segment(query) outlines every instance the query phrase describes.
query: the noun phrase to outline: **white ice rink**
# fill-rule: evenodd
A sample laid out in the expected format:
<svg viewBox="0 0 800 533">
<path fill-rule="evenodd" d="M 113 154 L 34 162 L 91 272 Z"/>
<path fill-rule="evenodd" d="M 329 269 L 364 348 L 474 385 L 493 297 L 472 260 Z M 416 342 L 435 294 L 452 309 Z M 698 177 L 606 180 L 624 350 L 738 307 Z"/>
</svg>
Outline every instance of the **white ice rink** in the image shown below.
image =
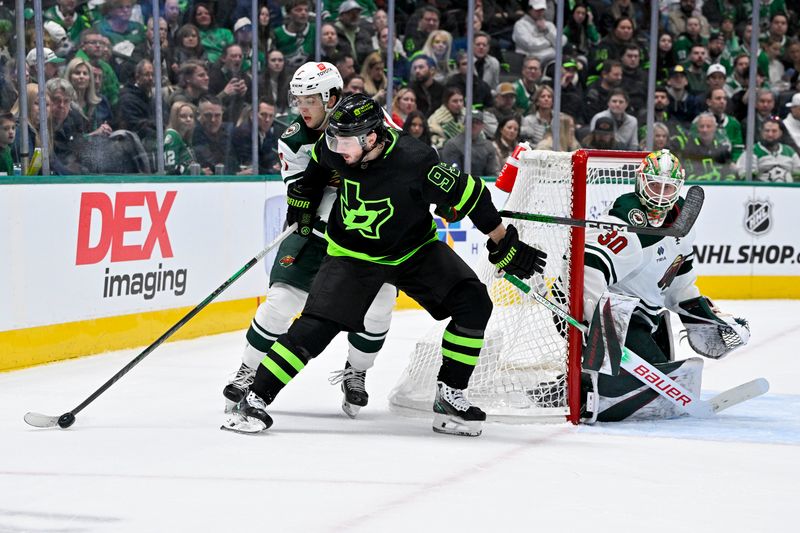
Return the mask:
<svg viewBox="0 0 800 533">
<path fill-rule="evenodd" d="M 303 532 L 331 531 L 398 532 L 599 531 L 798 532 L 796 508 L 800 494 L 800 302 L 778 301 L 717 302 L 723 309 L 751 320 L 752 343 L 722 361 L 705 361 L 704 396 L 762 375 L 772 383 L 768 395 L 729 409 L 713 420 L 681 419 L 652 423 L 598 424 L 594 426 L 488 424 L 478 439 L 433 434 L 428 419 L 403 418 L 389 412 L 386 397 L 404 368 L 415 341 L 433 323 L 422 311 L 397 312 L 384 350 L 367 379 L 370 403 L 354 421 L 340 411 L 340 391 L 327 383 L 328 373 L 342 367 L 346 349 L 343 335 L 293 382 L 272 405 L 273 429 L 254 437 L 219 431 L 223 404 L 221 388 L 238 365 L 243 332 L 163 345 L 80 414 L 72 429 L 36 430 L 21 420 L 27 410 L 57 415 L 74 407 L 140 352 L 141 348 L 0 374 L 0 532 L 224 532 L 228 531 Z"/>
</svg>

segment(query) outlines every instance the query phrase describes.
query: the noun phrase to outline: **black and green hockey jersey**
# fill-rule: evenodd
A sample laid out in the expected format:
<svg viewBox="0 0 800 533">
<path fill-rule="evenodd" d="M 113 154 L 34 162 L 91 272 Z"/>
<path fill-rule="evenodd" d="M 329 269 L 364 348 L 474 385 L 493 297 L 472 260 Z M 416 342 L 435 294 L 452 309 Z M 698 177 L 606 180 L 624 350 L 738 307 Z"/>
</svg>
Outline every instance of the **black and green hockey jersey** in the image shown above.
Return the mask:
<svg viewBox="0 0 800 533">
<path fill-rule="evenodd" d="M 501 219 L 482 180 L 440 162 L 436 153 L 431 147 L 405 134 L 389 130 L 389 137 L 383 152 L 377 159 L 355 166 L 348 166 L 340 155 L 331 151 L 322 138 L 314 147 L 313 158 L 303 177 L 305 184 L 316 189 L 325 187 L 333 175 L 338 175 L 341 184 L 328 223 L 327 234 L 329 255 L 353 257 L 359 259 L 389 265 L 402 263 L 424 245 L 436 239 L 436 226 L 430 211 L 431 204 L 453 206 L 461 214 L 469 217 L 483 233 L 489 233 L 501 223 Z"/>
</svg>

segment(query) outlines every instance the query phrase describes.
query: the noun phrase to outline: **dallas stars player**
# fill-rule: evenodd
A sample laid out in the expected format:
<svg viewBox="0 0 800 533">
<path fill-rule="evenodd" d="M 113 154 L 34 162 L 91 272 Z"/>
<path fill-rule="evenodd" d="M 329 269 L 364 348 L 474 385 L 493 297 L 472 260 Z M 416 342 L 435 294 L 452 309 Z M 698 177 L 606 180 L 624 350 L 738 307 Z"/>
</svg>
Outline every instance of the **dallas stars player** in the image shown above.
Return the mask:
<svg viewBox="0 0 800 533">
<path fill-rule="evenodd" d="M 280 246 L 270 274 L 270 285 L 265 302 L 260 305 L 246 335 L 246 344 L 239 370 L 223 391 L 230 407 L 244 398 L 255 374 L 255 370 L 277 338 L 287 331 L 293 319 L 303 308 L 312 281 L 326 252 L 325 229 L 330 210 L 336 196 L 336 180 L 332 180 L 324 185 L 314 217 L 319 217 L 313 227 L 306 225 L 307 234 L 291 234 Z M 291 94 L 301 116 L 291 124 L 279 139 L 278 146 L 282 177 L 288 188 L 292 188 L 301 177 L 309 162 L 314 144 L 322 135 L 330 113 L 341 97 L 342 79 L 337 69 L 329 63 L 310 62 L 303 65 L 295 72 L 290 83 Z M 358 332 L 351 332 L 348 336 L 349 345 L 348 360 L 343 371 L 336 372 L 331 379 L 332 384 L 341 382 L 344 395 L 342 407 L 347 415 L 355 418 L 360 408 L 368 404 L 368 395 L 365 388 L 366 371 L 372 366 L 388 331 L 397 290 L 389 284 L 380 287 L 365 319 L 365 328 Z M 237 423 L 235 414 L 231 423 Z"/>
<path fill-rule="evenodd" d="M 678 313 L 685 328 L 690 345 L 700 355 L 715 359 L 723 357 L 734 348 L 746 344 L 749 338 L 749 328 L 745 320 L 721 313 L 697 288 L 693 260 L 694 229 L 684 238 L 632 234 L 618 234 L 615 230 L 586 229 L 584 289 L 584 319 L 590 320 L 601 297 L 605 292 L 639 298 L 630 320 L 625 341 L 627 347 L 676 380 L 699 387 L 703 359 L 694 358 L 675 362 L 668 309 Z M 684 172 L 677 158 L 666 149 L 646 155 L 638 170 L 635 192 L 620 196 L 600 220 L 651 227 L 669 226 L 679 213 L 684 200 L 678 196 L 684 181 Z M 614 421 L 630 418 L 665 418 L 679 414 L 676 408 L 630 374 L 624 372 L 617 376 L 599 375 L 597 389 L 599 394 L 598 421 Z"/>
<path fill-rule="evenodd" d="M 477 362 L 492 307 L 486 287 L 452 249 L 437 239 L 436 227 L 430 212 L 430 205 L 443 206 L 458 218 L 468 216 L 482 232 L 489 235 L 490 260 L 508 272 L 524 278 L 543 270 L 545 254 L 520 241 L 514 226 L 505 227 L 482 180 L 440 163 L 435 151 L 417 139 L 385 127 L 383 112 L 376 102 L 360 93 L 345 97 L 332 114 L 324 138 L 315 144 L 311 161 L 303 176 L 289 187 L 287 220 L 306 228 L 332 175 L 338 174 L 342 181 L 327 229 L 328 253 L 313 283 L 302 315 L 272 346 L 258 369 L 248 396 L 233 409 L 248 421 L 230 429 L 243 432 L 258 432 L 273 424 L 265 409 L 289 381 L 330 343 L 340 330 L 364 331 L 364 313 L 384 283 L 390 283 L 405 291 L 436 319 L 451 318 L 442 339 L 443 362 L 438 375 L 433 431 L 472 436 L 480 435 L 486 414 L 468 401 L 464 391 Z"/>
</svg>

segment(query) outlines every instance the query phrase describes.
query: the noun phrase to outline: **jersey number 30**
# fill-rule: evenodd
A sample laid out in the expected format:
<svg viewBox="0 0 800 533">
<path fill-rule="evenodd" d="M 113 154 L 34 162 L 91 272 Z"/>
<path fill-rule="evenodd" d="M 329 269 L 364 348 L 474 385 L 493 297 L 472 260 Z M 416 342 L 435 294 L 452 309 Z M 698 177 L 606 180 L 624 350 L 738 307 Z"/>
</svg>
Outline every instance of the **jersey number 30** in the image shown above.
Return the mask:
<svg viewBox="0 0 800 533">
<path fill-rule="evenodd" d="M 628 242 L 627 237 L 618 234 L 616 230 L 612 230 L 599 236 L 597 240 L 599 244 L 603 245 L 616 255 L 627 246 Z"/>
</svg>

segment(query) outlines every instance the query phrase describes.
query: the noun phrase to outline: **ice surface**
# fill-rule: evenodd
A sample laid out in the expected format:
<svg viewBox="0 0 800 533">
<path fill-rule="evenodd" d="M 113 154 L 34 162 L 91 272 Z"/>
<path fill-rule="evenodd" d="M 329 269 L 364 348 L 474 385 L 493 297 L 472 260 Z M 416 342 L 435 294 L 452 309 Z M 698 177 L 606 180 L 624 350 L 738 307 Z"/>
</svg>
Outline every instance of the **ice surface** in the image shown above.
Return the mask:
<svg viewBox="0 0 800 533">
<path fill-rule="evenodd" d="M 689 419 L 587 426 L 487 424 L 483 436 L 475 439 L 434 434 L 427 419 L 401 417 L 389 412 L 386 397 L 404 368 L 415 341 L 433 323 L 422 311 L 397 312 L 384 351 L 367 377 L 370 405 L 353 421 L 340 412 L 340 390 L 327 384 L 327 375 L 344 364 L 345 340 L 342 335 L 283 392 L 270 410 L 276 424 L 264 435 L 246 436 L 220 431 L 223 402 L 220 389 L 239 363 L 243 332 L 163 345 L 79 415 L 73 428 L 37 430 L 21 421 L 26 410 L 56 415 L 73 408 L 135 356 L 139 348 L 0 374 L 0 532 L 301 531 L 423 532 L 428 531 L 721 531 L 796 531 L 797 481 L 800 477 L 800 369 L 796 354 L 800 339 L 800 301 L 731 301 L 718 303 L 722 309 L 751 320 L 752 343 L 721 361 L 705 361 L 704 397 L 762 375 L 773 387 L 768 395 L 731 408 L 712 420 Z M 681 344 L 681 356 L 689 356 L 688 346 Z"/>
</svg>

